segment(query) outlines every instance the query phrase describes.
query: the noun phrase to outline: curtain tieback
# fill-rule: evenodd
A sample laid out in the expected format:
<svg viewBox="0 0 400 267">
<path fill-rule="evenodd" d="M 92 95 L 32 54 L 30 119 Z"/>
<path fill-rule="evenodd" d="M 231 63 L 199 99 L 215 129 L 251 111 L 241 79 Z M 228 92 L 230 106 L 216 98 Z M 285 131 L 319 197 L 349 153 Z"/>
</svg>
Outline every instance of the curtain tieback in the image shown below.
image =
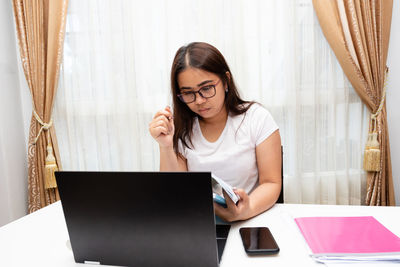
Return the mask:
<svg viewBox="0 0 400 267">
<path fill-rule="evenodd" d="M 52 188 L 56 188 L 57 186 L 55 178 L 55 171 L 58 171 L 58 168 L 55 157 L 54 157 L 52 144 L 50 138 L 49 133 L 47 133 L 47 154 L 45 162 L 45 173 L 44 178 L 45 188 L 48 189 Z M 49 130 L 49 129 L 53 124 L 53 120 L 51 119 L 48 123 L 44 123 L 39 116 L 35 110 L 36 109 L 33 109 L 33 113 L 35 118 L 39 123 L 41 127 L 34 141 L 35 145 L 37 141 L 44 129 L 45 131 Z"/>
<path fill-rule="evenodd" d="M 35 110 L 34 108 L 33 110 L 33 114 L 35 118 L 39 123 L 41 126 L 41 127 L 34 141 L 34 143 L 35 145 L 37 141 L 41 134 L 43 130 L 47 130 L 52 126 L 53 122 L 52 118 L 49 122 L 50 123 L 44 123 L 39 116 Z"/>
<path fill-rule="evenodd" d="M 364 170 L 372 172 L 377 172 L 381 170 L 381 157 L 380 144 L 378 140 L 377 122 L 377 118 L 383 108 L 384 103 L 386 94 L 387 79 L 388 73 L 388 67 L 386 67 L 382 97 L 380 104 L 377 111 L 371 115 L 370 119 L 371 121 L 368 137 L 365 148 L 364 157 L 364 165 L 363 163 Z"/>
<path fill-rule="evenodd" d="M 372 120 L 376 120 L 377 117 L 381 111 L 383 107 L 386 95 L 387 80 L 388 72 L 389 71 L 388 67 L 386 67 L 385 74 L 383 90 L 382 94 L 382 98 L 380 102 L 380 104 L 377 111 L 375 113 L 371 114 L 371 118 Z"/>
</svg>

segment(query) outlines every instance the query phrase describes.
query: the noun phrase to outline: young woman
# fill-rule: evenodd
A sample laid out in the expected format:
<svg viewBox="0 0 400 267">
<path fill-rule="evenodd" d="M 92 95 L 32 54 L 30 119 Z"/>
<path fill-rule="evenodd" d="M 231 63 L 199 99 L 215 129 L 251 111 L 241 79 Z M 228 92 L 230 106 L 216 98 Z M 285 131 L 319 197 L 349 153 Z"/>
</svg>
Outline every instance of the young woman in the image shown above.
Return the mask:
<svg viewBox="0 0 400 267">
<path fill-rule="evenodd" d="M 180 48 L 177 52 L 174 59 L 171 72 L 171 82 L 174 110 L 169 107 L 159 111 L 155 115 L 149 126 L 149 130 L 153 138 L 159 143 L 160 151 L 160 171 L 210 171 L 235 188 L 235 193 L 241 198 L 236 205 L 224 193 L 227 204 L 227 209 L 214 202 L 215 214 L 226 221 L 244 220 L 257 215 L 273 206 L 279 196 L 281 188 L 281 142 L 278 127 L 268 111 L 255 102 L 244 101 L 240 97 L 229 68 L 222 54 L 214 47 L 206 43 L 194 42 Z"/>
</svg>

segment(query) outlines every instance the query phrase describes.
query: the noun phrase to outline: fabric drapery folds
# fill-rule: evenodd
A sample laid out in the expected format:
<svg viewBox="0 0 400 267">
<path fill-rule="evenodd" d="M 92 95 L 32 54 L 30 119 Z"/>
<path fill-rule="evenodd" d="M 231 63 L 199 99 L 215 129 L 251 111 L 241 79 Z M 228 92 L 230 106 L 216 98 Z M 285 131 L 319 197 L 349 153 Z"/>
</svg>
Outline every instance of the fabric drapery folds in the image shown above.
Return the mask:
<svg viewBox="0 0 400 267">
<path fill-rule="evenodd" d="M 385 84 L 388 70 L 386 66 L 392 16 L 393 0 L 313 0 L 313 5 L 323 32 L 338 60 L 343 70 L 354 89 L 372 114 L 370 123 L 368 140 L 364 155 L 364 167 L 367 171 L 367 180 L 366 205 L 395 205 L 394 189 L 392 175 L 389 139 L 387 120 L 387 112 L 385 102 Z"/>
<path fill-rule="evenodd" d="M 57 140 L 52 119 L 52 110 L 58 83 L 59 73 L 63 50 L 68 0 L 12 0 L 21 59 L 24 72 L 31 95 L 33 113 L 29 131 L 28 154 L 28 213 L 33 212 L 58 200 L 59 196 L 54 177 L 54 171 L 62 167 L 59 156 Z"/>
</svg>

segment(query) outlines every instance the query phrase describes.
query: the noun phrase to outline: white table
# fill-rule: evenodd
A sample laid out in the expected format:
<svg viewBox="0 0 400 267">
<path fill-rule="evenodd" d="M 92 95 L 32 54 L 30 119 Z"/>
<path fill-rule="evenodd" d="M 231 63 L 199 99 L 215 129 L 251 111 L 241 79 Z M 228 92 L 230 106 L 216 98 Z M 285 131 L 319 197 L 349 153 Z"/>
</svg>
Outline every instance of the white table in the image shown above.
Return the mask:
<svg viewBox="0 0 400 267">
<path fill-rule="evenodd" d="M 400 236 L 400 207 L 377 207 L 355 206 L 320 205 L 280 204 L 276 204 L 272 209 L 254 218 L 247 221 L 233 224 L 227 242 L 221 262 L 221 267 L 248 266 L 324 266 L 313 261 L 308 255 L 308 250 L 302 237 L 293 221 L 293 217 L 310 216 L 363 216 L 372 215 L 395 234 Z M 90 266 L 75 263 L 68 242 L 69 238 L 60 201 L 0 228 L 0 266 L 12 267 L 17 266 L 32 266 L 50 267 Z M 248 256 L 243 249 L 239 233 L 239 228 L 245 226 L 268 226 L 280 247 L 280 254 L 273 256 Z"/>
</svg>

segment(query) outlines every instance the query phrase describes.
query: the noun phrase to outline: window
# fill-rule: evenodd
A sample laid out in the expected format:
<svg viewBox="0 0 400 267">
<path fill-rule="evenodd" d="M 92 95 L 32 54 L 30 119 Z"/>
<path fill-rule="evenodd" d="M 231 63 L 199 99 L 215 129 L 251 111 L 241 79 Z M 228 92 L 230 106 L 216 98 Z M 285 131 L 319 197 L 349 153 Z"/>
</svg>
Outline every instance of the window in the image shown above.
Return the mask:
<svg viewBox="0 0 400 267">
<path fill-rule="evenodd" d="M 108 0 L 86 1 L 70 0 L 64 51 L 64 61 L 55 108 L 55 120 L 63 168 L 78 170 L 159 170 L 158 146 L 148 133 L 148 124 L 157 110 L 171 104 L 169 73 L 174 54 L 180 46 L 193 41 L 206 41 L 217 47 L 224 55 L 230 67 L 243 98 L 260 102 L 271 112 L 280 127 L 284 150 L 285 196 L 288 203 L 360 204 L 363 198 L 361 187 L 365 180 L 361 156 L 367 123 L 367 112 L 344 75 L 321 31 L 310 0 L 197 1 L 193 0 L 185 1 L 138 1 Z"/>
</svg>

